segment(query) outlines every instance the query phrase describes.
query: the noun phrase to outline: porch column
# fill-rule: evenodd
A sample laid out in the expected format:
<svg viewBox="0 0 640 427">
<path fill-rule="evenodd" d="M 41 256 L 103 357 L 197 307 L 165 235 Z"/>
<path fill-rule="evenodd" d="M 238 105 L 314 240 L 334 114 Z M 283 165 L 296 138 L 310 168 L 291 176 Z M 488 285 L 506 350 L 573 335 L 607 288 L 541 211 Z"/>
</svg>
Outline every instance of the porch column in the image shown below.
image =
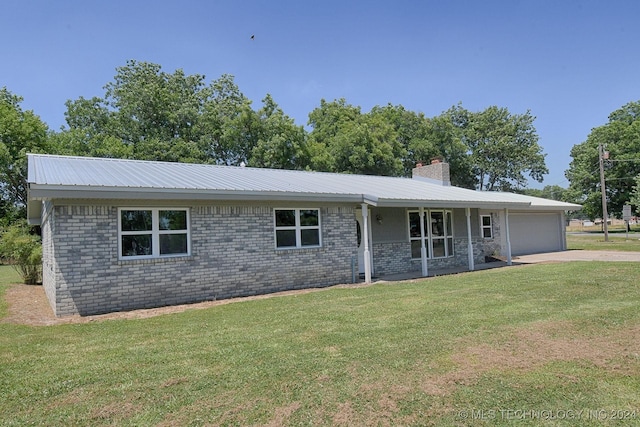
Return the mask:
<svg viewBox="0 0 640 427">
<path fill-rule="evenodd" d="M 363 228 L 364 254 L 364 263 L 365 283 L 367 284 L 371 283 L 371 264 L 369 244 L 369 229 L 368 220 L 369 218 L 368 207 L 366 203 L 363 203 L 362 206 Z"/>
<path fill-rule="evenodd" d="M 511 247 L 509 229 L 509 216 L 508 209 L 506 208 L 504 209 L 505 219 L 505 227 L 506 249 L 507 265 L 511 266 L 512 264 L 512 260 Z"/>
<path fill-rule="evenodd" d="M 424 217 L 424 208 L 420 206 L 419 211 L 420 222 L 421 242 L 421 254 L 422 274 L 423 278 L 428 276 L 428 270 L 427 253 L 425 241 L 426 234 L 425 236 Z"/>
<path fill-rule="evenodd" d="M 475 269 L 474 260 L 473 248 L 471 228 L 471 212 L 469 207 L 465 208 L 467 226 L 468 252 L 468 260 L 469 270 L 472 271 Z"/>
</svg>

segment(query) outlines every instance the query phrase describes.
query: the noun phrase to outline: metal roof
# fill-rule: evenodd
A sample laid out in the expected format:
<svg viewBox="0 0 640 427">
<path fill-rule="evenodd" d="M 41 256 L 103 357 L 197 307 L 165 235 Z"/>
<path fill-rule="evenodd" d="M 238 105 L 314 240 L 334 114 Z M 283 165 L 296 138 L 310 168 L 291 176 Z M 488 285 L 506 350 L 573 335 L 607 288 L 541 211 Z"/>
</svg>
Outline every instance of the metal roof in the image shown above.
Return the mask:
<svg viewBox="0 0 640 427">
<path fill-rule="evenodd" d="M 398 206 L 508 208 L 546 208 L 554 210 L 577 209 L 581 206 L 509 193 L 475 191 L 452 186 L 446 186 L 418 179 L 242 167 L 99 158 L 28 154 L 28 177 L 30 200 L 71 198 L 76 199 L 130 199 L 233 200 L 287 200 L 366 203 L 379 206 Z"/>
</svg>

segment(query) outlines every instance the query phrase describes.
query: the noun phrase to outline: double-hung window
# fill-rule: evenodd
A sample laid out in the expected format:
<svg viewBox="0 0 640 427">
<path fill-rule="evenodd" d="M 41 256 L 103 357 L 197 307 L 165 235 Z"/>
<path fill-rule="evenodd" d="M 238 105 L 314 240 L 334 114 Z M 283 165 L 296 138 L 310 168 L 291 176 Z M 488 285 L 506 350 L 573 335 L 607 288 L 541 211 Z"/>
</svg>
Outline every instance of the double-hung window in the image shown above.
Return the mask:
<svg viewBox="0 0 640 427">
<path fill-rule="evenodd" d="M 161 257 L 184 256 L 190 254 L 189 210 L 181 208 L 120 208 L 118 212 L 119 232 L 119 255 L 121 259 L 152 258 Z"/>
<path fill-rule="evenodd" d="M 481 220 L 481 225 L 483 239 L 484 238 L 490 239 L 493 238 L 492 223 L 492 219 L 491 215 L 482 215 L 480 216 Z"/>
<path fill-rule="evenodd" d="M 423 239 L 427 252 L 427 258 L 439 258 L 450 257 L 454 255 L 453 238 L 452 212 L 448 210 L 428 210 L 424 209 L 424 223 L 422 229 L 420 223 L 420 216 L 418 211 L 409 211 L 409 237 L 411 245 L 411 252 L 413 260 L 421 258 L 421 248 Z M 424 229 L 424 234 L 421 233 Z"/>
<path fill-rule="evenodd" d="M 317 247 L 321 247 L 320 224 L 320 213 L 319 209 L 274 209 L 275 237 L 276 248 L 283 249 Z"/>
</svg>

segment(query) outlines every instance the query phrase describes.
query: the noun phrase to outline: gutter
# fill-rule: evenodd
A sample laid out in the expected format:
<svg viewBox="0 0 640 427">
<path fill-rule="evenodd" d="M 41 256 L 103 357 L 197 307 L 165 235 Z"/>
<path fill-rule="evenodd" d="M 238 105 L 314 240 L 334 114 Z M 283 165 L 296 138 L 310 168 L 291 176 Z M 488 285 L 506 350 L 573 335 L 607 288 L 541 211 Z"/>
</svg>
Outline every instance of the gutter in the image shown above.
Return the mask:
<svg viewBox="0 0 640 427">
<path fill-rule="evenodd" d="M 178 189 L 156 188 L 126 187 L 104 187 L 57 185 L 46 185 L 30 183 L 28 190 L 30 201 L 41 200 L 63 199 L 156 200 L 206 200 L 245 201 L 309 201 L 333 203 L 344 203 L 365 204 L 376 207 L 441 207 L 445 208 L 466 207 L 493 209 L 498 208 L 527 208 L 531 207 L 531 202 L 517 202 L 474 200 L 468 201 L 417 199 L 380 199 L 376 196 L 369 194 L 288 192 L 276 191 L 211 190 L 201 189 Z"/>
<path fill-rule="evenodd" d="M 170 200 L 256 200 L 260 201 L 269 200 L 283 201 L 314 200 L 332 202 L 375 203 L 375 197 L 358 194 L 323 193 L 297 193 L 274 191 L 213 190 L 199 189 L 175 189 L 131 187 L 102 187 L 58 185 L 54 186 L 48 185 L 41 185 L 30 183 L 29 188 L 29 200 L 72 199 L 117 199 Z"/>
</svg>

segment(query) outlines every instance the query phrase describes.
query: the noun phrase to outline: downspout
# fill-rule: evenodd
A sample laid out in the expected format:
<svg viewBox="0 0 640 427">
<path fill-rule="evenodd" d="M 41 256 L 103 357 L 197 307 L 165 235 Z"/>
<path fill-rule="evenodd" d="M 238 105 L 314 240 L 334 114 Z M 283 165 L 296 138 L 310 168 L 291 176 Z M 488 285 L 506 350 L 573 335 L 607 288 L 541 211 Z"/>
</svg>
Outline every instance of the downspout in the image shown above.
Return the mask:
<svg viewBox="0 0 640 427">
<path fill-rule="evenodd" d="M 511 266 L 512 264 L 511 244 L 510 240 L 509 225 L 509 216 L 508 209 L 506 208 L 504 209 L 505 219 L 505 226 L 506 230 L 505 235 L 506 239 L 507 265 Z"/>
<path fill-rule="evenodd" d="M 366 285 L 371 283 L 371 264 L 369 244 L 369 235 L 368 231 L 369 227 L 368 222 L 368 206 L 365 202 L 362 205 L 363 228 L 364 246 L 364 259 L 365 281 Z"/>
<path fill-rule="evenodd" d="M 427 252 L 425 243 L 425 239 L 424 214 L 424 208 L 420 206 L 419 211 L 420 222 L 421 242 L 421 254 L 422 274 L 423 278 L 428 276 L 428 271 Z"/>
<path fill-rule="evenodd" d="M 471 228 L 471 216 L 470 207 L 465 208 L 467 227 L 467 236 L 468 242 L 467 246 L 468 254 L 468 262 L 469 270 L 472 271 L 475 269 L 474 260 L 473 248 Z"/>
</svg>

